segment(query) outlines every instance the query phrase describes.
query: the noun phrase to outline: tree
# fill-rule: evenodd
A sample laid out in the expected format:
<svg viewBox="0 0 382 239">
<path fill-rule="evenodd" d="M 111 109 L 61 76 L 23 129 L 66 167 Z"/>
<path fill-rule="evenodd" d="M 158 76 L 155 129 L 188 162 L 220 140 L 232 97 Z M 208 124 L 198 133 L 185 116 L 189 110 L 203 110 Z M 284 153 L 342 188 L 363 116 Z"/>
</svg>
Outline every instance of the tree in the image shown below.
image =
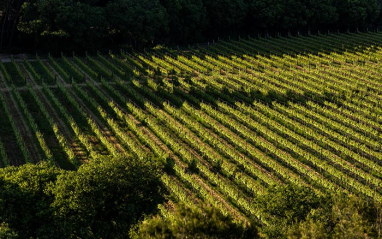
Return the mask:
<svg viewBox="0 0 382 239">
<path fill-rule="evenodd" d="M 207 204 L 202 204 L 197 206 L 188 206 L 183 203 L 180 203 L 170 210 L 170 215 L 166 217 L 156 216 L 145 220 L 139 224 L 139 228 L 136 232 L 132 231 L 133 239 L 143 238 L 169 239 L 176 238 L 210 238 L 208 239 L 219 238 L 257 238 L 257 228 L 253 225 L 247 225 L 247 227 L 233 222 L 233 219 L 229 216 L 224 215 L 214 207 Z"/>
<path fill-rule="evenodd" d="M 61 49 L 68 45 L 81 48 L 100 47 L 102 42 L 102 38 L 106 36 L 108 23 L 107 24 L 103 8 L 69 0 L 38 0 L 33 2 L 25 2 L 22 8 L 22 15 L 18 27 L 19 31 L 25 34 L 33 36 L 36 46 L 48 43 L 53 48 L 60 46 Z"/>
<path fill-rule="evenodd" d="M 326 29 L 330 27 L 335 23 L 338 21 L 338 14 L 337 14 L 335 6 L 333 4 L 333 0 L 303 0 L 302 2 L 306 8 L 306 13 L 305 19 L 306 17 L 307 25 L 308 29 Z"/>
<path fill-rule="evenodd" d="M 266 29 L 267 30 L 273 29 L 284 30 L 297 29 L 303 27 L 307 25 L 307 21 L 304 16 L 306 15 L 306 7 L 298 0 L 248 0 L 249 10 L 248 18 L 250 25 L 254 26 L 254 28 Z"/>
<path fill-rule="evenodd" d="M 40 236 L 51 230 L 53 216 L 49 205 L 53 202 L 53 198 L 47 195 L 45 191 L 50 184 L 55 182 L 61 170 L 45 162 L 36 165 L 30 164 L 26 164 L 19 167 L 12 166 L 0 170 L 0 221 L 7 223 L 1 226 L 1 233 L 17 233 L 20 238 L 27 238 Z M 12 231 L 5 230 L 7 227 Z"/>
<path fill-rule="evenodd" d="M 0 224 L 0 238 L 13 239 L 19 238 L 18 237 L 18 236 L 16 232 L 10 228 L 8 224 L 3 222 L 3 223 Z"/>
<path fill-rule="evenodd" d="M 154 161 L 148 159 L 142 160 L 124 157 L 106 158 L 93 159 L 88 163 L 80 166 L 78 171 L 64 171 L 47 162 L 42 162 L 36 165 L 28 164 L 17 167 L 8 167 L 0 170 L 0 223 L 0 238 L 75 238 L 127 238 L 130 226 L 137 222 L 144 214 L 154 212 L 158 203 L 162 202 L 163 192 L 160 180 L 160 172 Z"/>
<path fill-rule="evenodd" d="M 23 33 L 27 35 L 32 36 L 36 45 L 40 44 L 43 40 L 47 39 L 51 39 L 58 40 L 58 38 L 66 37 L 70 34 L 59 24 L 57 24 L 57 19 L 60 14 L 64 11 L 65 7 L 70 5 L 70 0 L 46 0 L 48 1 L 41 0 L 26 2 L 22 5 L 20 20 L 18 24 L 18 30 Z"/>
<path fill-rule="evenodd" d="M 339 17 L 339 27 L 356 28 L 365 28 L 371 25 L 375 22 L 379 15 L 381 7 L 377 0 L 334 0 L 334 6 L 336 7 Z"/>
<path fill-rule="evenodd" d="M 201 38 L 202 34 L 206 27 L 206 10 L 202 0 L 161 0 L 161 4 L 163 5 L 167 12 L 169 17 L 169 30 L 171 41 L 179 43 L 184 43 L 197 40 Z"/>
<path fill-rule="evenodd" d="M 323 28 L 326 29 L 336 23 L 337 23 L 338 17 L 332 0 L 247 0 L 249 10 L 247 18 L 247 24 L 253 28 L 251 29 L 276 30 L 284 30 L 313 29 L 319 29 Z"/>
<path fill-rule="evenodd" d="M 360 198 L 350 195 L 333 194 L 332 196 L 333 202 L 328 211 L 320 217 L 316 216 L 317 211 L 313 210 L 308 216 L 306 220 L 296 223 L 289 228 L 287 232 L 288 238 L 292 239 L 296 238 L 331 238 L 335 239 L 340 238 L 357 238 L 361 239 L 366 238 L 380 238 L 380 233 L 378 229 L 381 225 L 380 220 L 380 215 L 376 215 L 376 212 L 380 211 L 380 205 L 377 204 L 364 198 Z M 327 219 L 323 221 L 324 217 Z"/>
<path fill-rule="evenodd" d="M 160 172 L 153 161 L 147 159 L 143 160 L 131 158 L 120 157 L 108 159 L 110 158 L 93 159 L 87 164 L 82 165 L 77 172 L 65 171 L 58 177 L 56 185 L 52 185 L 49 191 L 53 195 L 54 199 L 52 206 L 54 213 L 57 232 L 54 235 L 60 235 L 60 238 L 69 238 L 73 236 L 84 238 L 127 238 L 130 226 L 137 222 L 141 215 L 151 213 L 156 209 L 157 205 L 162 199 L 162 191 L 160 179 Z"/>
<path fill-rule="evenodd" d="M 243 26 L 243 22 L 246 16 L 247 12 L 247 6 L 244 0 L 203 0 L 206 7 L 207 13 L 208 22 L 207 35 L 212 35 L 222 34 L 236 30 L 237 30 Z"/>
<path fill-rule="evenodd" d="M 122 36 L 125 43 L 133 43 L 134 45 L 151 43 L 158 37 L 162 36 L 168 32 L 168 16 L 164 7 L 159 2 L 159 0 L 113 0 L 108 3 L 106 7 L 107 18 L 110 25 L 110 32 L 113 34 Z"/>
<path fill-rule="evenodd" d="M 345 239 L 346 238 L 367 238 L 366 235 L 372 235 L 372 218 L 368 218 L 365 212 L 369 211 L 366 201 L 361 200 L 353 196 L 346 198 L 340 196 L 335 198 L 335 202 L 332 208 L 332 219 L 335 224 L 333 231 L 333 238 Z"/>
<path fill-rule="evenodd" d="M 325 226 L 322 222 L 313 220 L 312 218 L 308 218 L 308 219 L 299 223 L 292 225 L 292 227 L 288 229 L 287 236 L 288 239 L 325 239 L 329 238 L 329 236 L 325 227 Z"/>
<path fill-rule="evenodd" d="M 13 44 L 13 40 L 16 32 L 16 27 L 19 20 L 21 7 L 25 0 L 2 0 L 0 4 L 0 20 L 1 25 L 0 32 L 0 49 L 3 48 L 7 42 L 9 47 Z"/>
<path fill-rule="evenodd" d="M 332 239 L 343 238 L 380 238 L 381 218 L 381 204 L 367 198 L 360 198 L 353 195 L 349 195 L 340 193 L 329 193 L 324 196 L 317 195 L 312 189 L 290 185 L 285 186 L 271 186 L 266 194 L 257 196 L 255 200 L 255 205 L 261 212 L 268 225 L 261 227 L 261 234 L 266 238 L 286 238 L 290 239 L 305 238 L 334 238 Z"/>
<path fill-rule="evenodd" d="M 286 186 L 271 186 L 268 190 L 266 194 L 257 196 L 254 201 L 255 207 L 262 212 L 265 217 L 264 219 L 268 222 L 268 225 L 262 228 L 262 233 L 266 235 L 269 238 L 277 238 L 284 237 L 286 232 L 291 225 L 305 220 L 311 211 L 320 208 L 331 208 L 322 206 L 326 204 L 330 205 L 330 199 L 317 195 L 312 189 L 305 187 L 301 187 L 291 184 Z M 316 210 L 316 216 L 321 218 L 322 213 L 327 216 L 326 210 Z"/>
<path fill-rule="evenodd" d="M 5 0 L 7 1 L 1 1 L 0 4 L 0 12 L 3 13 L 6 11 L 7 7 L 9 4 L 10 0 Z"/>
<path fill-rule="evenodd" d="M 66 33 L 65 38 L 72 44 L 80 49 L 88 49 L 95 50 L 101 47 L 105 39 L 108 35 L 108 25 L 107 19 L 105 15 L 105 9 L 101 7 L 91 5 L 80 2 L 76 2 L 69 5 L 65 5 L 59 13 L 56 19 L 57 24 L 62 27 Z"/>
</svg>

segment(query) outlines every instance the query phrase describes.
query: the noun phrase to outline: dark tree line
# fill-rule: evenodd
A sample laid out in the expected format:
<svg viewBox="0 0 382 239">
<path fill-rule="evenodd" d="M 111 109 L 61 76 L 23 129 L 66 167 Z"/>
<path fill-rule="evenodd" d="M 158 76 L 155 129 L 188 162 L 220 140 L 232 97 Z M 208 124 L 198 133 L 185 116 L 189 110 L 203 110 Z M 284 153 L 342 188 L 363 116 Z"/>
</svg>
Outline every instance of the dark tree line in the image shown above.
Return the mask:
<svg viewBox="0 0 382 239">
<path fill-rule="evenodd" d="M 1 26 L 0 31 L 1 35 L 0 48 L 29 43 L 29 47 L 48 48 L 52 49 L 65 47 L 69 49 L 97 48 L 108 45 L 125 44 L 136 46 L 150 45 L 160 43 L 168 43 L 181 44 L 199 41 L 215 37 L 241 33 L 288 31 L 299 31 L 336 29 L 345 30 L 365 29 L 369 27 L 377 27 L 380 22 L 381 0 L 2 0 L 0 2 Z"/>
<path fill-rule="evenodd" d="M 0 49 L 1 49 L 6 46 L 11 46 L 14 41 L 15 35 L 16 32 L 17 34 L 17 27 L 18 21 L 20 17 L 20 13 L 21 7 L 24 2 L 24 0 L 2 0 L 4 1 L 0 1 L 0 15 L 1 19 L 0 24 L 1 22 L 0 31 L 1 35 L 0 36 Z"/>
<path fill-rule="evenodd" d="M 80 48 L 92 46 L 96 48 L 103 44 L 118 43 L 126 43 L 135 45 L 143 45 L 161 42 L 183 43 L 200 40 L 204 37 L 211 37 L 245 31 L 310 29 L 331 28 L 363 28 L 377 24 L 380 10 L 377 0 L 356 1 L 322 0 L 237 0 L 233 1 L 225 0 L 214 1 L 210 0 L 156 0 L 152 1 L 142 0 L 84 0 L 80 1 L 66 0 L 6 0 L 1 7 L 2 11 L 1 46 L 6 46 L 13 43 L 15 32 L 21 38 L 38 46 L 48 45 L 52 48 L 65 45 L 71 47 L 76 46 Z"/>
</svg>

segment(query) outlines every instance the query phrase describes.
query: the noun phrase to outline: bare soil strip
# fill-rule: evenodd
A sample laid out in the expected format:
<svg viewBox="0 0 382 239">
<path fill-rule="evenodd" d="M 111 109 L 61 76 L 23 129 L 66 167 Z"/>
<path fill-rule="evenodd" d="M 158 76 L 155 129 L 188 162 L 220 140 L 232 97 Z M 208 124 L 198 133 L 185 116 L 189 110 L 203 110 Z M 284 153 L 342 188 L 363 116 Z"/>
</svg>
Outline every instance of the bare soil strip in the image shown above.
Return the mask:
<svg viewBox="0 0 382 239">
<path fill-rule="evenodd" d="M 16 125 L 20 132 L 20 134 L 28 151 L 33 162 L 37 162 L 43 159 L 38 150 L 40 146 L 35 143 L 39 141 L 33 136 L 33 135 L 28 125 L 25 120 L 21 110 L 18 105 L 12 94 L 8 93 L 10 94 L 4 94 L 4 97 L 6 102 L 8 106 L 13 119 Z"/>
</svg>

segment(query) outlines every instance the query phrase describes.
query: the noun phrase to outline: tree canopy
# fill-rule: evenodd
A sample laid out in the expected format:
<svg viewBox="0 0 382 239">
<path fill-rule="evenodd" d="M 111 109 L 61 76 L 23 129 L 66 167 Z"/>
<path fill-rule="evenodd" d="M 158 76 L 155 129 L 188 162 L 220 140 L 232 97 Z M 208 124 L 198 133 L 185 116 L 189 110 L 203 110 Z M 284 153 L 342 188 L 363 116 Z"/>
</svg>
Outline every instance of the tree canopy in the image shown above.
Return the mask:
<svg viewBox="0 0 382 239">
<path fill-rule="evenodd" d="M 130 44 L 134 46 L 142 46 L 160 43 L 188 43 L 226 35 L 270 31 L 297 31 L 338 29 L 342 30 L 351 29 L 364 29 L 378 26 L 381 22 L 381 2 L 377 0 L 210 0 L 141 0 L 78 0 L 74 1 L 64 0 L 7 0 L 0 3 L 1 21 L 1 47 L 7 46 L 16 40 L 21 43 L 33 42 L 35 47 L 53 49 L 97 49 L 103 46 L 113 44 Z"/>
<path fill-rule="evenodd" d="M 154 212 L 158 205 L 163 199 L 163 190 L 159 179 L 160 171 L 152 160 L 140 160 L 132 158 L 119 157 L 121 158 L 109 158 L 95 159 L 79 167 L 78 171 L 67 171 L 59 169 L 45 162 L 36 165 L 28 164 L 18 167 L 9 167 L 0 170 L 0 224 L 0 235 L 16 235 L 20 238 L 102 238 L 127 238 L 131 225 L 135 224 L 143 215 Z"/>
<path fill-rule="evenodd" d="M 259 195 L 255 198 L 254 202 L 256 206 L 262 213 L 268 223 L 261 228 L 260 235 L 265 238 L 286 238 L 290 239 L 305 238 L 318 238 L 322 239 L 339 238 L 380 238 L 380 229 L 382 216 L 380 203 L 376 203 L 372 199 L 360 198 L 354 195 L 347 195 L 339 193 L 320 195 L 311 189 L 288 184 L 287 186 L 271 186 L 264 195 Z"/>
<path fill-rule="evenodd" d="M 256 225 L 240 225 L 239 223 L 235 223 L 232 217 L 228 215 L 224 215 L 217 209 L 213 206 L 203 203 L 193 206 L 180 203 L 170 210 L 170 215 L 166 217 L 156 216 L 149 218 L 141 222 L 138 226 L 138 230 L 132 232 L 132 238 L 137 239 L 141 238 L 143 239 L 154 238 L 158 239 L 183 238 L 195 238 L 222 239 L 227 238 L 231 239 L 248 238 L 258 238 Z"/>
</svg>

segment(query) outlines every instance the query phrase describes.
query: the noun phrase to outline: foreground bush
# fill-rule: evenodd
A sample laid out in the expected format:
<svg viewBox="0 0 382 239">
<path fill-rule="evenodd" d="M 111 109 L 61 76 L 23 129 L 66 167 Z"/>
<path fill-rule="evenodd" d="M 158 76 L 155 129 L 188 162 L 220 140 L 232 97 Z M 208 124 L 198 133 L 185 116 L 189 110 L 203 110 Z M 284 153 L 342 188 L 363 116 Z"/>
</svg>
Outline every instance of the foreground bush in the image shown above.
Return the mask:
<svg viewBox="0 0 382 239">
<path fill-rule="evenodd" d="M 223 238 L 233 238 L 258 238 L 256 227 L 248 225 L 241 225 L 234 222 L 232 217 L 224 215 L 218 210 L 212 206 L 207 204 L 202 204 L 197 206 L 188 206 L 182 203 L 174 207 L 174 209 L 170 210 L 170 215 L 166 217 L 159 216 L 155 216 L 144 221 L 140 224 L 137 232 L 133 232 L 133 238 L 137 239 L 152 238 L 166 239 L 185 238 L 207 238 L 214 239 Z"/>
<path fill-rule="evenodd" d="M 287 186 L 274 186 L 269 188 L 266 194 L 257 196 L 255 200 L 255 204 L 265 217 L 266 225 L 262 225 L 260 235 L 265 238 L 287 238 L 291 239 L 304 238 L 371 238 L 381 238 L 380 232 L 382 215 L 381 211 L 382 206 L 371 199 L 357 197 L 353 195 L 337 194 L 319 195 L 311 189 L 290 185 Z"/>
<path fill-rule="evenodd" d="M 162 199 L 162 195 L 159 170 L 152 161 L 120 157 L 122 158 L 105 158 L 93 160 L 83 165 L 76 171 L 67 171 L 61 170 L 45 162 L 35 165 L 28 164 L 18 167 L 10 167 L 0 170 L 0 221 L 5 222 L 4 233 L 18 234 L 19 238 L 111 238 L 127 238 L 130 226 L 137 222 L 143 214 L 152 213 Z"/>
</svg>

